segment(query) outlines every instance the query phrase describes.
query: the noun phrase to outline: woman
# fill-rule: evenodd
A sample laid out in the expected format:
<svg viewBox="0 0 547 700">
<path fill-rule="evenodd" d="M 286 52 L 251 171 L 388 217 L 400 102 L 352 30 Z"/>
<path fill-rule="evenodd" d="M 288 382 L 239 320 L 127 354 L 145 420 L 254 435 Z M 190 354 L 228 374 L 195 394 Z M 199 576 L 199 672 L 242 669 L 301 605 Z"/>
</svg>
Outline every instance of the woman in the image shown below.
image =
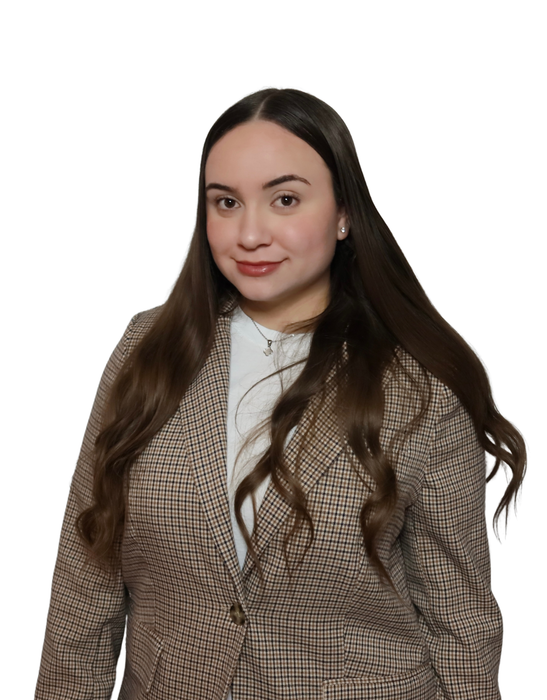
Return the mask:
<svg viewBox="0 0 547 700">
<path fill-rule="evenodd" d="M 319 99 L 298 90 L 264 89 L 241 100 L 220 117 L 207 136 L 202 155 L 197 222 L 186 263 L 165 305 L 136 315 L 110 358 L 101 381 L 74 476 L 62 532 L 36 698 L 110 698 L 127 614 L 127 660 L 120 698 L 346 699 L 498 699 L 497 672 L 501 647 L 501 616 L 490 589 L 489 557 L 484 514 L 485 450 L 496 458 L 489 479 L 504 461 L 513 474 L 495 516 L 507 511 L 525 473 L 525 448 L 519 432 L 496 410 L 484 368 L 469 347 L 432 306 L 369 196 L 350 134 L 340 117 Z"/>
</svg>

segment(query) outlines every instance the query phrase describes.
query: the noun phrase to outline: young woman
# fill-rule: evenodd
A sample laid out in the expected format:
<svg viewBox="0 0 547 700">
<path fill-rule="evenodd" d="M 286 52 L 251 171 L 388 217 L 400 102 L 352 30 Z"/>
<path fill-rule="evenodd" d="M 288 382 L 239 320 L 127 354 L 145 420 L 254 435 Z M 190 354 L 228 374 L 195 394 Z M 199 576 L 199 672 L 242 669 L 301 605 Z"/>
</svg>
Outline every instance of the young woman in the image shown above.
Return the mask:
<svg viewBox="0 0 547 700">
<path fill-rule="evenodd" d="M 265 89 L 243 99 L 220 116 L 207 136 L 202 155 L 197 220 L 188 258 L 166 304 L 134 316 L 104 370 L 74 476 L 62 532 L 36 697 L 43 700 L 79 700 L 111 697 L 117 659 L 127 618 L 127 656 L 121 699 L 344 700 L 492 700 L 499 697 L 497 675 L 501 646 L 502 619 L 491 591 L 484 504 L 486 476 L 485 451 L 496 457 L 491 477 L 504 462 L 512 476 L 496 514 L 506 511 L 522 483 L 526 452 L 519 432 L 496 410 L 484 368 L 471 349 L 433 307 L 370 198 L 350 134 L 340 117 L 321 100 L 298 90 Z"/>
</svg>

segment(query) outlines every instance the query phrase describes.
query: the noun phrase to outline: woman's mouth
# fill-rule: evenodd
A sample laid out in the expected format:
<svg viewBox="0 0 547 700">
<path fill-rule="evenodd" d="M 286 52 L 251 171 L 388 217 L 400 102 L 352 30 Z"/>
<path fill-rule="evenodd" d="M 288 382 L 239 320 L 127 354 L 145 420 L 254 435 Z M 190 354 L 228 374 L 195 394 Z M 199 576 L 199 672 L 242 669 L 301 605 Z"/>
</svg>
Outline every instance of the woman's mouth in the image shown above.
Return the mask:
<svg viewBox="0 0 547 700">
<path fill-rule="evenodd" d="M 274 262 L 268 261 L 251 262 L 247 261 L 236 261 L 239 272 L 245 275 L 255 277 L 267 275 L 275 271 L 283 261 Z"/>
</svg>

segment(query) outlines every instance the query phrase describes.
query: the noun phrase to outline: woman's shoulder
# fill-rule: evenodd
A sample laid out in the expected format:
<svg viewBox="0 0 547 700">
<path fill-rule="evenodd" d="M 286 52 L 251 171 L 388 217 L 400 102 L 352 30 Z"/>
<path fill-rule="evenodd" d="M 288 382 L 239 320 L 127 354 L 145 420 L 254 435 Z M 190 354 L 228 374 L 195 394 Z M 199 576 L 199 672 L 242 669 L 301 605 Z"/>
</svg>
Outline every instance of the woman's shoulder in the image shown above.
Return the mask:
<svg viewBox="0 0 547 700">
<path fill-rule="evenodd" d="M 125 333 L 125 340 L 128 345 L 132 346 L 139 342 L 149 331 L 156 321 L 166 304 L 164 304 L 136 313 L 131 319 Z"/>
<path fill-rule="evenodd" d="M 393 402 L 398 404 L 405 403 L 411 406 L 423 405 L 424 398 L 432 414 L 443 411 L 447 405 L 450 410 L 459 404 L 459 400 L 451 389 L 438 377 L 429 370 L 404 348 L 399 345 L 395 347 L 393 360 L 388 366 L 384 374 L 383 383 L 384 389 L 388 403 Z"/>
<path fill-rule="evenodd" d="M 152 308 L 138 312 L 132 317 L 131 322 L 132 324 L 136 324 L 139 327 L 150 327 L 157 318 L 164 308 L 166 304 L 162 304 Z"/>
</svg>

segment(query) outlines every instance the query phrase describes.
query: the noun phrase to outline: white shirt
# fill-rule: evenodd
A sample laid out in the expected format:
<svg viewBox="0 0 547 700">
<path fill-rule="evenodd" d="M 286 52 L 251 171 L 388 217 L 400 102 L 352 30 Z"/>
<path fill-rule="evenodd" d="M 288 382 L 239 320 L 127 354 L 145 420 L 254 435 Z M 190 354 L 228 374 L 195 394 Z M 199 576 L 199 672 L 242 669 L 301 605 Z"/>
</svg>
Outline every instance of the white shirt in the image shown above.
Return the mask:
<svg viewBox="0 0 547 700">
<path fill-rule="evenodd" d="M 227 484 L 234 539 L 240 567 L 244 564 L 247 547 L 236 521 L 233 507 L 235 491 L 242 478 L 252 470 L 270 443 L 269 424 L 235 461 L 239 451 L 248 435 L 265 419 L 269 419 L 274 405 L 282 391 L 293 383 L 303 369 L 305 362 L 259 382 L 273 371 L 308 357 L 312 333 L 302 333 L 292 336 L 272 330 L 257 324 L 238 307 L 232 313 L 230 375 L 227 420 Z M 251 495 L 242 504 L 241 512 L 247 529 L 251 534 L 254 526 Z M 270 480 L 269 476 L 254 493 L 257 512 Z M 268 346 L 266 338 L 272 340 L 272 354 L 265 356 L 264 351 Z M 288 434 L 285 446 L 289 442 L 297 427 L 294 427 Z M 257 386 L 251 389 L 258 382 Z"/>
</svg>

